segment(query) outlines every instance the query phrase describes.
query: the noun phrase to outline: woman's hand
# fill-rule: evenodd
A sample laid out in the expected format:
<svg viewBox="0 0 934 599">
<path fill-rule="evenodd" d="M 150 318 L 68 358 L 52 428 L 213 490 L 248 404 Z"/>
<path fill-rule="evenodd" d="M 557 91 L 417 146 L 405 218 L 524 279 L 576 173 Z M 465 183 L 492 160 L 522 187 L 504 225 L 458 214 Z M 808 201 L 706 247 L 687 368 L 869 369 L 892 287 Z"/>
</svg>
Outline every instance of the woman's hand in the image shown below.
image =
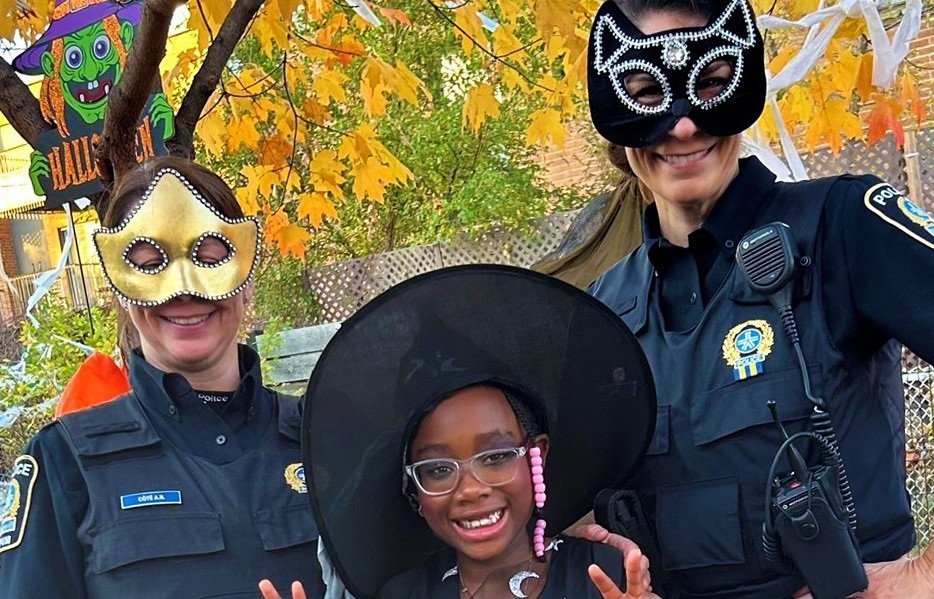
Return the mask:
<svg viewBox="0 0 934 599">
<path fill-rule="evenodd" d="M 589 566 L 588 573 L 592 581 L 599 591 L 604 599 L 661 599 L 651 591 L 651 587 L 647 574 L 646 559 L 637 547 L 626 552 L 624 559 L 624 566 L 626 573 L 626 592 L 621 591 L 615 583 L 596 563 Z"/>
<path fill-rule="evenodd" d="M 277 591 L 271 581 L 264 579 L 258 585 L 262 595 L 263 599 L 283 599 Z M 300 582 L 294 581 L 291 586 L 292 599 L 308 599 Z"/>
</svg>

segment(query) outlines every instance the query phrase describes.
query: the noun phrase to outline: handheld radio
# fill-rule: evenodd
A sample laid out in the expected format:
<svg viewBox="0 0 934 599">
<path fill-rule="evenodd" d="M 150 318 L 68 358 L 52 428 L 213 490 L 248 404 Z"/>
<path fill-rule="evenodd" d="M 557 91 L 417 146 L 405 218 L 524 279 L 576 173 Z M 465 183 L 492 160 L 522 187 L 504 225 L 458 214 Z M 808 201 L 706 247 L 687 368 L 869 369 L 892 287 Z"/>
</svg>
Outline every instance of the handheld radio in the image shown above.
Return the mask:
<svg viewBox="0 0 934 599">
<path fill-rule="evenodd" d="M 773 418 L 785 440 L 776 452 L 768 476 L 762 537 L 765 556 L 775 569 L 787 574 L 794 568 L 801 573 L 815 599 L 840 599 L 867 588 L 868 582 L 861 562 L 856 535 L 856 517 L 851 491 L 824 400 L 813 395 L 792 308 L 794 270 L 798 260 L 789 228 L 785 223 L 775 222 L 751 231 L 738 243 L 736 261 L 752 290 L 767 297 L 779 314 L 783 328 L 796 353 L 806 395 L 814 406 L 810 419 L 814 431 L 798 433 L 789 437 L 780 421 L 774 400 L 767 403 Z M 815 443 L 821 448 L 821 464 L 809 468 L 793 443 L 805 440 Z M 776 475 L 782 456 L 786 456 L 793 471 L 782 477 Z"/>
</svg>

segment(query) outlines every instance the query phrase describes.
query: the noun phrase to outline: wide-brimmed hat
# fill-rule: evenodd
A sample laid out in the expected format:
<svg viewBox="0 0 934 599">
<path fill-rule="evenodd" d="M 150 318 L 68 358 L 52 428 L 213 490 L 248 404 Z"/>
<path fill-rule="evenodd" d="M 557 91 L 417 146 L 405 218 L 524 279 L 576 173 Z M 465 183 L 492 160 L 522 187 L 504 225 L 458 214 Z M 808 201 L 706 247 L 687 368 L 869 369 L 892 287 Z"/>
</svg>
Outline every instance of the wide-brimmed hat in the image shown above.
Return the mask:
<svg viewBox="0 0 934 599">
<path fill-rule="evenodd" d="M 594 497 L 601 489 L 619 486 L 643 456 L 655 426 L 655 393 L 649 366 L 633 335 L 613 312 L 591 296 L 558 280 L 523 269 L 492 265 L 471 265 L 438 270 L 406 281 L 374 299 L 345 322 L 320 356 L 307 388 L 302 427 L 304 470 L 320 537 L 341 579 L 358 599 L 374 597 L 383 584 L 444 547 L 405 498 L 404 445 L 415 424 L 438 400 L 465 386 L 488 381 L 509 388 L 534 403 L 533 410 L 545 419 L 551 441 L 545 469 L 548 496 L 544 511 L 549 535 L 560 532 L 591 510 Z"/>
<path fill-rule="evenodd" d="M 139 20 L 141 12 L 141 2 L 118 2 L 111 0 L 55 0 L 51 21 L 46 31 L 29 47 L 13 60 L 12 66 L 19 72 L 31 75 L 42 74 L 40 58 L 54 40 L 70 34 L 112 15 L 136 25 Z"/>
</svg>

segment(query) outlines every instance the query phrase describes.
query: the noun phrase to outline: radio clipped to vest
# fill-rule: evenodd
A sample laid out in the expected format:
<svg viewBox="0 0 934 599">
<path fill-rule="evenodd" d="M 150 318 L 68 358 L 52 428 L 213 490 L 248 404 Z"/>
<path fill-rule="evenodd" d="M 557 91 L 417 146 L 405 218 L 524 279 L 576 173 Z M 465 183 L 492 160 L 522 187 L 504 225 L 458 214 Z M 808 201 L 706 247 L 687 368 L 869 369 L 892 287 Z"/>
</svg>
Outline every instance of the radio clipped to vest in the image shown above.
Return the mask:
<svg viewBox="0 0 934 599">
<path fill-rule="evenodd" d="M 774 400 L 767 404 L 785 440 L 777 451 L 769 472 L 764 504 L 763 549 L 766 557 L 773 567 L 784 573 L 797 569 L 803 576 L 815 599 L 840 599 L 867 588 L 868 582 L 862 565 L 856 535 L 856 518 L 851 491 L 824 400 L 812 395 L 806 362 L 802 352 L 792 307 L 794 270 L 798 260 L 788 226 L 776 221 L 752 231 L 739 242 L 736 254 L 737 263 L 753 291 L 767 297 L 779 313 L 785 333 L 794 348 L 802 375 L 805 393 L 814 406 L 810 419 L 814 431 L 798 433 L 789 437 L 781 423 Z M 817 444 L 821 451 L 821 464 L 809 468 L 794 443 L 806 440 Z M 777 476 L 777 470 L 783 456 L 788 458 L 792 471 L 785 476 Z"/>
</svg>

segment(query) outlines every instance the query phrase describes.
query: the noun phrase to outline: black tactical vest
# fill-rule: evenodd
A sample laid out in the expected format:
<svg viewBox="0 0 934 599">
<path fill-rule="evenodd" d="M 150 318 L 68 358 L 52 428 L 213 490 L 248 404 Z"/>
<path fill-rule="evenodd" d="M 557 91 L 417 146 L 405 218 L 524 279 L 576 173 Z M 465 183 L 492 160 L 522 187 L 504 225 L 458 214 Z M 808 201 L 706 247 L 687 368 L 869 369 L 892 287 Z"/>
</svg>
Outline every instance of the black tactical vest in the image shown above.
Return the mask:
<svg viewBox="0 0 934 599">
<path fill-rule="evenodd" d="M 89 497 L 89 507 L 77 531 L 85 552 L 85 577 L 88 597 L 169 598 L 258 598 L 257 582 L 268 577 L 285 593 L 291 580 L 301 580 L 310 597 L 320 597 L 323 591 L 316 555 L 317 531 L 303 485 L 303 473 L 295 471 L 301 460 L 297 399 L 279 398 L 278 419 L 272 421 L 262 442 L 230 463 L 220 464 L 181 452 L 160 439 L 135 397 L 124 397 L 95 409 L 66 416 L 59 423 L 81 469 Z"/>
<path fill-rule="evenodd" d="M 753 293 L 735 262 L 695 328 L 684 332 L 664 331 L 653 269 L 645 245 L 612 268 L 592 287 L 592 293 L 617 312 L 638 337 L 652 367 L 658 398 L 657 425 L 648 456 L 630 487 L 639 491 L 659 545 L 664 568 L 687 598 L 785 598 L 804 585 L 802 578 L 777 575 L 763 556 L 761 537 L 768 469 L 782 440 L 765 402 L 773 399 L 789 433 L 810 429 L 811 402 L 807 399 L 794 350 L 782 328 L 778 314 L 765 297 Z M 802 183 L 774 185 L 750 229 L 778 220 L 790 226 L 801 258 L 795 282 L 794 311 L 813 391 L 827 401 L 854 496 L 863 557 L 866 562 L 896 559 L 912 547 L 914 535 L 905 482 L 904 439 L 904 404 L 900 365 L 900 346 L 892 341 L 862 363 L 848 364 L 830 338 L 823 310 L 834 305 L 823 298 L 819 226 L 823 203 L 835 178 Z M 735 371 L 726 358 L 734 359 L 738 332 L 750 321 L 766 321 L 753 335 L 761 351 L 771 332 L 769 352 L 754 367 L 761 372 Z"/>
</svg>

